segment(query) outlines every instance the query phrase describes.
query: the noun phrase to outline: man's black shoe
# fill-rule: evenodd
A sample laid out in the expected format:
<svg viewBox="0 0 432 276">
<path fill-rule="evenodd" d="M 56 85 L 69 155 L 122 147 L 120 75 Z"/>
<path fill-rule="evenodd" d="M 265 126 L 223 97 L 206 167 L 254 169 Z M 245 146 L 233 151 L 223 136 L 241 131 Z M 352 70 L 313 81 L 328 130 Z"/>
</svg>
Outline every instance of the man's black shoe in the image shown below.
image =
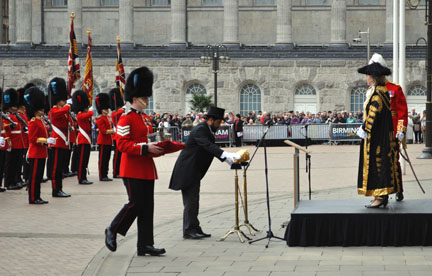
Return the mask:
<svg viewBox="0 0 432 276">
<path fill-rule="evenodd" d="M 69 197 L 72 195 L 63 192 L 63 190 L 62 192 L 61 190 L 57 192 L 55 191 L 52 192 L 52 196 L 55 197 L 61 197 L 61 198 L 65 197 Z"/>
<path fill-rule="evenodd" d="M 39 199 L 34 200 L 36 201 L 30 201 L 29 204 L 39 204 L 37 205 L 43 204 L 47 204 L 48 202 L 49 201 L 45 201 L 39 198 Z"/>
<path fill-rule="evenodd" d="M 397 192 L 396 195 L 396 201 L 400 201 L 399 202 L 403 200 L 404 198 L 404 196 L 402 192 Z"/>
<path fill-rule="evenodd" d="M 65 172 L 67 173 L 63 173 L 63 177 L 65 178 L 74 176 L 75 175 L 71 172 Z"/>
<path fill-rule="evenodd" d="M 18 190 L 22 188 L 23 187 L 21 187 L 17 185 L 11 185 L 13 186 L 8 186 L 7 189 L 10 190 Z"/>
<path fill-rule="evenodd" d="M 201 235 L 202 236 L 204 237 L 202 238 L 206 238 L 211 237 L 211 234 L 204 233 L 201 228 L 200 226 L 197 231 L 197 233 Z"/>
<path fill-rule="evenodd" d="M 183 238 L 186 239 L 200 239 L 204 238 L 204 236 L 198 233 L 187 233 L 183 235 Z"/>
<path fill-rule="evenodd" d="M 151 255 L 152 256 L 158 256 L 166 253 L 165 249 L 163 248 L 155 248 L 154 246 L 150 245 L 145 245 L 147 246 L 140 247 L 138 248 L 137 253 L 138 256 L 144 256 L 147 254 Z"/>
<path fill-rule="evenodd" d="M 116 251 L 117 246 L 116 241 L 116 233 L 112 232 L 110 229 L 110 227 L 107 227 L 105 230 L 105 244 L 108 249 L 113 252 Z"/>
<path fill-rule="evenodd" d="M 105 178 L 100 179 L 100 181 L 105 181 L 103 182 L 112 181 L 114 180 L 107 177 L 103 177 Z"/>
<path fill-rule="evenodd" d="M 117 179 L 118 178 L 122 178 L 118 175 L 116 175 L 114 176 L 112 177 Z"/>
<path fill-rule="evenodd" d="M 7 190 L 4 188 L 0 187 L 0 192 L 5 192 Z"/>
<path fill-rule="evenodd" d="M 78 174 L 78 172 L 71 172 L 72 176 L 77 176 Z"/>
<path fill-rule="evenodd" d="M 89 181 L 86 179 L 78 182 L 80 183 L 78 184 L 87 185 L 93 184 L 93 182 Z"/>
<path fill-rule="evenodd" d="M 49 180 L 51 179 L 48 178 L 43 178 L 41 182 L 44 183 L 48 181 Z"/>
</svg>

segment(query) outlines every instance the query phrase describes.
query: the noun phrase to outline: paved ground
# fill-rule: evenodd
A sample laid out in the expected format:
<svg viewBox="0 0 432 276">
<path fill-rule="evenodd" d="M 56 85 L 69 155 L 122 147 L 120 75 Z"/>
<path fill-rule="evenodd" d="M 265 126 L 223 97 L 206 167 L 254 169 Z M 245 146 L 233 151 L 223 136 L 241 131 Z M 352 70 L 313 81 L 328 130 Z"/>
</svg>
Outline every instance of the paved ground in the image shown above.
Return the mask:
<svg viewBox="0 0 432 276">
<path fill-rule="evenodd" d="M 156 245 L 168 249 L 165 257 L 136 257 L 136 231 L 134 225 L 126 238 L 120 241 L 118 251 L 111 254 L 104 246 L 103 230 L 126 201 L 124 188 L 120 180 L 107 183 L 96 182 L 88 186 L 78 185 L 76 180 L 69 178 L 65 180 L 64 190 L 73 196 L 68 199 L 55 199 L 50 196 L 50 183 L 43 184 L 42 197 L 51 203 L 42 206 L 28 205 L 25 191 L 10 191 L 0 194 L 0 275 L 127 275 L 131 276 L 146 275 L 238 275 L 348 275 L 432 275 L 432 248 L 413 247 L 383 248 L 364 247 L 344 248 L 339 247 L 299 248 L 289 248 L 284 241 L 272 240 L 268 249 L 264 248 L 264 240 L 251 245 L 240 243 L 237 237 L 232 235 L 223 242 L 216 241 L 231 228 L 234 222 L 233 201 L 233 174 L 226 163 L 214 162 L 203 182 L 201 196 L 201 222 L 204 230 L 213 234 L 212 238 L 200 241 L 183 241 L 181 231 L 182 205 L 180 193 L 166 189 L 177 154 L 173 154 L 156 159 L 160 179 L 156 183 L 155 225 Z M 313 199 L 368 199 L 357 195 L 355 190 L 358 158 L 358 146 L 346 145 L 333 146 L 315 145 L 310 147 L 312 151 L 312 177 Z M 293 206 L 292 193 L 292 149 L 285 147 L 268 148 L 270 194 L 271 198 L 272 230 L 276 236 L 283 236 L 285 231 L 280 225 L 288 219 Z M 248 172 L 249 208 L 250 223 L 264 231 L 268 226 L 265 198 L 264 158 L 261 148 Z M 407 201 L 411 198 L 432 198 L 432 160 L 416 160 L 424 145 L 411 145 L 409 151 L 418 175 L 428 193 L 424 195 L 420 192 L 408 167 L 405 179 Z M 92 153 L 89 180 L 96 181 L 97 169 L 96 165 L 97 155 Z M 304 154 L 301 159 L 302 192 L 307 190 Z M 256 237 L 263 237 L 266 233 L 258 233 Z M 304 192 L 301 197 L 308 198 Z M 248 147 L 251 153 L 254 148 Z"/>
</svg>

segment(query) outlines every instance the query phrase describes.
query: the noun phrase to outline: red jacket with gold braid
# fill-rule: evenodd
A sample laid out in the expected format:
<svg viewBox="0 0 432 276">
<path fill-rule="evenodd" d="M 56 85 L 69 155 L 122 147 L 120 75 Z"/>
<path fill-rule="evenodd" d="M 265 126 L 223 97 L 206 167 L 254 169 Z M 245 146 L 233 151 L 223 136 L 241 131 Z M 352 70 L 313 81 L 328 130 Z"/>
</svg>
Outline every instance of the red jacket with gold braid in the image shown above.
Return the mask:
<svg viewBox="0 0 432 276">
<path fill-rule="evenodd" d="M 113 135 L 112 124 L 107 116 L 102 115 L 97 118 L 96 123 L 97 126 L 99 130 L 99 132 L 97 140 L 97 144 L 100 145 L 112 145 L 113 141 Z"/>
<path fill-rule="evenodd" d="M 148 146 L 147 148 L 148 139 L 147 135 L 153 133 L 151 118 L 145 114 L 132 109 L 127 113 L 122 115 L 118 122 L 116 138 L 118 148 L 122 153 L 122 157 L 120 167 L 120 177 L 150 180 L 158 179 L 156 168 L 152 157 L 148 152 Z"/>
<path fill-rule="evenodd" d="M 49 113 L 49 118 L 53 127 L 52 136 L 54 138 L 56 138 L 56 144 L 52 145 L 49 146 L 51 147 L 58 148 L 69 149 L 69 145 L 66 145 L 66 144 L 63 138 L 55 131 L 54 130 L 54 126 L 58 128 L 63 134 L 66 139 L 68 139 L 68 120 L 70 108 L 70 105 L 66 105 L 62 108 L 57 107 L 59 106 L 53 106 Z"/>
<path fill-rule="evenodd" d="M 40 117 L 33 117 L 30 121 L 28 125 L 29 131 L 29 144 L 28 157 L 31 158 L 40 159 L 47 158 L 47 149 L 46 140 L 48 137 L 48 135 L 45 124 L 43 122 Z"/>
<path fill-rule="evenodd" d="M 406 99 L 401 87 L 398 85 L 387 81 L 386 86 L 389 92 L 391 104 L 392 117 L 393 121 L 393 129 L 396 136 L 398 121 L 403 119 L 404 132 L 406 132 L 406 128 L 408 123 L 408 109 Z"/>
<path fill-rule="evenodd" d="M 23 129 L 22 134 L 24 146 L 24 148 L 28 149 L 29 148 L 29 144 L 28 129 L 25 131 L 24 132 L 25 126 L 25 124 L 21 121 L 19 119 L 19 121 L 22 131 Z M 26 122 L 28 128 L 29 122 L 27 115 L 25 113 L 17 112 L 20 117 Z"/>
<path fill-rule="evenodd" d="M 94 113 L 93 111 L 88 111 L 90 112 L 82 113 L 84 112 L 79 112 L 77 116 L 77 121 L 79 128 L 83 130 L 87 134 L 91 142 L 91 119 Z M 77 143 L 78 145 L 83 144 L 90 144 L 90 143 L 84 135 L 79 131 L 77 139 Z"/>
<path fill-rule="evenodd" d="M 3 127 L 1 130 L 1 137 L 4 137 L 5 139 L 5 145 L 2 147 L 0 147 L 0 150 L 9 150 L 7 149 L 11 148 L 11 142 L 10 137 L 11 135 L 10 122 L 4 119 L 2 119 L 3 121 Z"/>
<path fill-rule="evenodd" d="M 21 124 L 14 114 L 10 113 L 9 116 L 10 119 L 16 123 L 16 126 L 12 129 L 11 130 L 11 136 L 12 149 L 23 149 L 25 148 L 23 136 L 22 134 L 23 130 L 21 127 Z"/>
</svg>

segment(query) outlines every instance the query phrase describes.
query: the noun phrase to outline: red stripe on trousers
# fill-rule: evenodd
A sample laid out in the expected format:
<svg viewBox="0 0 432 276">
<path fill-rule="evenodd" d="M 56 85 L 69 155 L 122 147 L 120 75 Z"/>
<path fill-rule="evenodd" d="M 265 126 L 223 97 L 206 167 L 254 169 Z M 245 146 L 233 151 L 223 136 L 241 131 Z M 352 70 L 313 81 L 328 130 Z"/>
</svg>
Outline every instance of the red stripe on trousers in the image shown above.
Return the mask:
<svg viewBox="0 0 432 276">
<path fill-rule="evenodd" d="M 121 222 L 122 222 L 124 218 L 132 207 L 130 206 L 129 206 L 119 221 L 119 222 L 116 227 L 113 231 L 115 232 L 113 233 L 117 233 L 118 227 L 119 227 Z M 129 202 L 130 200 L 131 202 L 130 198 L 131 200 L 131 191 L 130 186 L 129 179 L 127 179 L 128 189 Z"/>
<path fill-rule="evenodd" d="M 102 159 L 103 153 L 103 145 L 100 145 L 100 149 L 99 164 L 99 179 L 102 179 L 101 170 Z"/>
<path fill-rule="evenodd" d="M 31 200 L 32 202 L 35 201 L 35 185 L 37 169 L 38 163 L 38 159 L 34 159 L 33 171 L 32 175 L 31 190 Z"/>
<path fill-rule="evenodd" d="M 55 148 L 55 156 L 53 162 L 53 171 L 51 176 L 52 182 L 52 184 L 53 190 L 57 190 L 56 181 L 56 175 L 55 173 L 57 168 L 58 152 L 58 148 Z"/>
<path fill-rule="evenodd" d="M 83 144 L 79 146 L 83 147 L 81 149 L 80 160 L 79 165 L 79 169 L 78 180 L 81 180 L 79 181 L 83 180 L 82 175 L 82 163 L 84 152 L 84 146 Z"/>
<path fill-rule="evenodd" d="M 113 171 L 113 175 L 116 176 L 118 175 L 117 168 L 117 161 L 118 153 L 117 146 L 115 152 L 114 156 Z"/>
</svg>

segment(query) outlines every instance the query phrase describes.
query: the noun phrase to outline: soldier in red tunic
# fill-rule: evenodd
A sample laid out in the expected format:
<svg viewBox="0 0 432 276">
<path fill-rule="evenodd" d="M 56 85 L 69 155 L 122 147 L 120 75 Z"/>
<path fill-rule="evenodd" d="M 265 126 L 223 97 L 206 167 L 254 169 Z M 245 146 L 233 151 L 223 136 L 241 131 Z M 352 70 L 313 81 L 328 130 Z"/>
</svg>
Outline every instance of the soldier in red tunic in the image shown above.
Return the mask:
<svg viewBox="0 0 432 276">
<path fill-rule="evenodd" d="M 26 113 L 26 109 L 24 99 L 24 94 L 26 89 L 35 85 L 31 84 L 26 84 L 25 88 L 21 88 L 17 90 L 18 96 L 18 109 L 16 113 L 16 116 L 18 120 L 22 130 L 21 134 L 24 146 L 21 152 L 18 165 L 19 169 L 19 172 L 16 180 L 19 185 L 24 186 L 28 186 L 28 177 L 29 165 L 27 161 L 26 162 L 26 157 L 29 146 L 28 129 L 28 125 L 29 121 Z"/>
<path fill-rule="evenodd" d="M 56 139 L 49 137 L 47 130 L 42 118 L 44 114 L 45 94 L 36 87 L 32 87 L 27 89 L 24 96 L 26 103 L 27 114 L 31 119 L 28 125 L 29 135 L 29 148 L 28 152 L 29 172 L 29 187 L 28 191 L 29 197 L 29 204 L 45 204 L 49 202 L 40 198 L 40 186 L 43 176 L 47 154 L 47 144 L 55 144 Z"/>
<path fill-rule="evenodd" d="M 116 251 L 116 235 L 118 233 L 124 236 L 137 217 L 138 234 L 137 251 L 138 256 L 143 256 L 147 254 L 154 255 L 160 255 L 165 253 L 165 248 L 154 248 L 153 231 L 154 187 L 154 183 L 157 178 L 157 171 L 152 156 L 157 156 L 163 153 L 163 149 L 157 146 L 153 143 L 148 143 L 148 139 L 147 135 L 153 133 L 151 120 L 146 114 L 142 112 L 146 107 L 152 94 L 153 74 L 147 67 L 141 67 L 131 72 L 128 77 L 125 89 L 125 100 L 132 104 L 131 110 L 125 114 L 121 116 L 118 122 L 117 137 L 118 148 L 122 153 L 122 158 L 120 166 L 120 175 L 123 179 L 124 184 L 128 193 L 129 201 L 120 211 L 109 226 L 105 230 L 106 237 L 105 242 L 107 247 L 112 251 Z"/>
<path fill-rule="evenodd" d="M 89 161 L 91 146 L 91 122 L 93 114 L 93 111 L 88 111 L 90 104 L 88 97 L 85 92 L 81 90 L 76 90 L 72 97 L 73 107 L 74 111 L 78 113 L 77 115 L 77 119 L 79 130 L 77 141 L 77 148 L 79 154 L 78 171 L 78 178 L 79 184 L 93 184 L 93 182 L 87 180 L 87 170 Z"/>
<path fill-rule="evenodd" d="M 1 126 L 0 131 L 1 131 L 0 138 L 0 192 L 5 192 L 6 190 L 6 185 L 3 185 L 3 177 L 5 165 L 6 157 L 6 152 L 11 150 L 10 135 L 10 122 L 4 118 L 0 118 L 1 122 Z M 0 88 L 0 93 L 1 99 L 3 102 L 3 92 L 1 86 Z M 4 115 L 3 112 L 0 114 Z"/>
<path fill-rule="evenodd" d="M 393 128 L 395 136 L 401 143 L 406 143 L 406 135 L 408 120 L 408 108 L 406 99 L 403 91 L 401 86 L 386 80 L 386 86 L 388 90 L 390 97 L 392 118 L 393 122 Z M 399 177 L 400 181 L 397 183 L 401 183 L 395 188 L 397 189 L 396 198 L 397 201 L 402 201 L 404 197 L 403 194 L 402 176 L 400 163 L 401 162 L 397 161 Z M 380 54 L 375 53 L 372 57 L 368 64 L 370 64 L 374 62 L 378 63 L 382 66 L 388 68 L 386 62 Z M 401 126 L 397 127 L 399 123 Z M 398 151 L 398 157 L 400 156 Z"/>
<path fill-rule="evenodd" d="M 52 171 L 51 175 L 52 185 L 52 197 L 70 197 L 70 195 L 63 192 L 62 188 L 63 188 L 62 182 L 66 156 L 69 149 L 68 120 L 70 109 L 70 105 L 66 104 L 67 96 L 66 81 L 61 78 L 54 78 L 49 82 L 48 89 L 50 100 L 51 109 L 48 116 L 52 127 L 52 137 L 56 139 L 56 143 L 49 146 L 53 149 L 50 151 L 52 164 L 50 167 Z"/>
<path fill-rule="evenodd" d="M 108 178 L 108 170 L 113 141 L 113 136 L 114 132 L 112 123 L 111 119 L 108 115 L 109 109 L 109 98 L 108 94 L 104 93 L 99 93 L 95 99 L 97 111 L 101 115 L 97 118 L 96 123 L 97 127 L 99 130 L 97 141 L 99 152 L 98 169 L 99 167 L 99 181 L 112 181 L 112 179 Z"/>
<path fill-rule="evenodd" d="M 117 128 L 117 124 L 121 116 L 124 112 L 124 102 L 119 88 L 115 88 L 111 90 L 109 94 L 110 98 L 110 106 L 112 111 L 111 115 L 111 119 L 113 123 L 115 128 Z M 120 164 L 121 160 L 121 154 L 122 154 L 118 149 L 116 141 L 114 135 L 114 139 L 113 143 L 114 147 L 113 149 L 114 153 L 113 162 L 113 178 L 120 178 L 119 173 Z"/>
</svg>

